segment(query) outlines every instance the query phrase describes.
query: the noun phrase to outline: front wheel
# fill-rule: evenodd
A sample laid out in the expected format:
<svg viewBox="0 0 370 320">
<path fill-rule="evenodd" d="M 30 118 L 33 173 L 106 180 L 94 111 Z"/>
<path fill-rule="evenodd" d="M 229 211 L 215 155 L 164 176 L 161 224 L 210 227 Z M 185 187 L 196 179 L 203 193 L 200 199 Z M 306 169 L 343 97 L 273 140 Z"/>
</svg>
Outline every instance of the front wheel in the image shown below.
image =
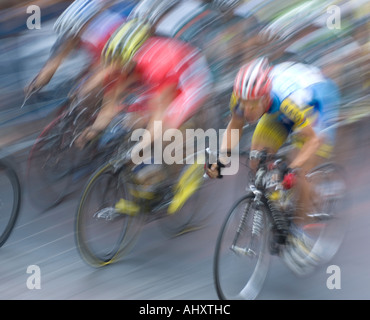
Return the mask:
<svg viewBox="0 0 370 320">
<path fill-rule="evenodd" d="M 129 201 L 131 199 L 129 183 L 125 177 L 122 170 L 115 170 L 114 165 L 108 163 L 99 168 L 92 176 L 87 183 L 78 206 L 75 224 L 75 237 L 77 248 L 83 260 L 92 267 L 101 267 L 117 261 L 123 254 L 127 253 L 136 238 L 139 234 L 142 223 L 140 213 L 136 216 L 118 212 L 115 208 L 117 203 L 122 199 Z"/>
<path fill-rule="evenodd" d="M 223 300 L 251 300 L 256 298 L 262 289 L 269 267 L 270 256 L 268 248 L 270 239 L 270 227 L 267 209 L 263 205 L 257 206 L 253 194 L 248 194 L 239 200 L 232 208 L 223 224 L 218 237 L 214 257 L 214 279 L 217 293 L 219 298 Z"/>
</svg>

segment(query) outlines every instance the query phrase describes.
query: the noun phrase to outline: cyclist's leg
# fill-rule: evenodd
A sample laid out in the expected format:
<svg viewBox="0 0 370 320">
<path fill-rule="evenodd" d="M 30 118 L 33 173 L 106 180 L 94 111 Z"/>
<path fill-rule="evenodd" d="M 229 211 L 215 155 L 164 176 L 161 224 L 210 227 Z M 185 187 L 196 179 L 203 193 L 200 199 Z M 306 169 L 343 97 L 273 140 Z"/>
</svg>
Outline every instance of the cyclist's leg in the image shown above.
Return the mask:
<svg viewBox="0 0 370 320">
<path fill-rule="evenodd" d="M 305 176 L 309 171 L 321 163 L 325 162 L 326 158 L 322 157 L 318 154 L 314 154 L 311 158 L 309 158 L 305 164 L 300 168 L 301 170 L 296 176 L 295 188 L 297 196 L 297 205 L 295 215 L 295 219 L 293 221 L 297 227 L 301 227 L 305 225 L 310 222 L 307 214 L 313 212 L 314 208 L 314 203 L 311 201 L 316 198 L 313 193 L 314 191 L 311 187 Z M 299 148 L 291 151 L 290 156 L 293 158 L 299 152 Z"/>
<path fill-rule="evenodd" d="M 312 193 L 314 192 L 307 180 L 305 178 L 305 174 L 312 170 L 315 167 L 327 161 L 331 158 L 335 143 L 336 133 L 336 128 L 333 126 L 338 115 L 339 95 L 338 91 L 334 83 L 330 81 L 326 81 L 328 82 L 316 84 L 312 86 L 315 98 L 319 106 L 317 112 L 311 115 L 312 120 L 310 121 L 315 132 L 321 139 L 321 144 L 317 151 L 302 167 L 302 173 L 297 180 L 297 186 L 299 190 L 298 212 L 297 213 L 303 224 L 307 223 L 307 212 L 314 210 L 313 207 L 313 199 L 318 198 Z M 298 135 L 295 144 L 298 150 L 303 146 L 304 142 Z"/>
</svg>

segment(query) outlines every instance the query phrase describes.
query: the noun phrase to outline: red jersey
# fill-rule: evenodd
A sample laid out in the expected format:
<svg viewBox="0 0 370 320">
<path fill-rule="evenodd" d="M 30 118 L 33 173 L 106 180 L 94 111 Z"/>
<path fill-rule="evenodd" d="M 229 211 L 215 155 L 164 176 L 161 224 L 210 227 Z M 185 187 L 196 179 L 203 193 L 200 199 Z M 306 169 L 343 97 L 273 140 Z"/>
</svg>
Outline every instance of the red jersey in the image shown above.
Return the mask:
<svg viewBox="0 0 370 320">
<path fill-rule="evenodd" d="M 173 39 L 161 37 L 152 37 L 145 42 L 135 55 L 134 59 L 137 64 L 135 69 L 142 77 L 142 81 L 154 89 L 159 90 L 164 86 L 174 84 L 176 85 L 180 91 L 181 77 L 183 74 L 194 62 L 197 52 L 194 48 L 184 42 Z"/>
</svg>

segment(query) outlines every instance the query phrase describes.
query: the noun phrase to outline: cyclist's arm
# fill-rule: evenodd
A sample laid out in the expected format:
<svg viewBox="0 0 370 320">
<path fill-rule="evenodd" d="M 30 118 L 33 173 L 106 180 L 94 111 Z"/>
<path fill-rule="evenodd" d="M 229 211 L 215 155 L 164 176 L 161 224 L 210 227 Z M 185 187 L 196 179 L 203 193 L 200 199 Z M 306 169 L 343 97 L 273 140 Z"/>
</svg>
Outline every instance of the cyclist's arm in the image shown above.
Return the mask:
<svg viewBox="0 0 370 320">
<path fill-rule="evenodd" d="M 309 120 L 306 116 L 304 109 L 300 107 L 292 98 L 286 98 L 282 103 L 280 107 L 280 111 L 288 118 L 294 123 L 293 130 L 297 132 L 304 142 L 305 141 L 302 147 L 299 151 L 297 155 L 293 160 L 290 165 L 291 168 L 302 168 L 308 161 L 316 152 L 320 146 L 321 140 L 317 135 L 313 129 Z"/>
<path fill-rule="evenodd" d="M 305 165 L 309 160 L 315 154 L 319 148 L 321 143 L 321 139 L 317 135 L 310 124 L 309 124 L 300 130 L 299 135 L 304 139 L 305 143 L 299 151 L 297 155 L 290 164 L 289 167 L 293 169 L 296 168 L 304 168 Z"/>
<path fill-rule="evenodd" d="M 222 142 L 220 150 L 220 154 L 226 155 L 228 153 L 232 150 L 238 145 L 243 132 L 243 126 L 245 125 L 245 121 L 244 119 L 233 112 L 232 115 L 231 119 L 226 129 L 226 131 L 222 139 Z M 223 162 L 221 156 L 219 161 Z M 237 133 L 233 130 L 238 130 Z"/>
<path fill-rule="evenodd" d="M 49 82 L 59 67 L 72 50 L 77 46 L 78 42 L 76 38 L 72 39 L 72 38 L 67 41 L 61 44 L 60 48 L 56 52 L 51 55 L 47 61 L 33 81 L 32 81 L 30 85 L 26 87 L 25 92 L 29 93 L 37 89 L 40 89 L 49 83 Z"/>
<path fill-rule="evenodd" d="M 220 150 L 220 156 L 218 160 L 222 163 L 228 164 L 228 160 L 227 156 L 228 152 L 232 151 L 238 144 L 242 135 L 243 129 L 245 122 L 243 118 L 232 112 L 232 117 L 226 129 L 226 131 L 222 139 L 222 142 Z M 218 169 L 218 164 L 214 162 L 207 171 L 208 176 L 212 178 L 217 178 L 219 174 Z M 231 131 L 234 129 L 238 130 L 238 134 L 235 136 L 235 131 Z"/>
</svg>

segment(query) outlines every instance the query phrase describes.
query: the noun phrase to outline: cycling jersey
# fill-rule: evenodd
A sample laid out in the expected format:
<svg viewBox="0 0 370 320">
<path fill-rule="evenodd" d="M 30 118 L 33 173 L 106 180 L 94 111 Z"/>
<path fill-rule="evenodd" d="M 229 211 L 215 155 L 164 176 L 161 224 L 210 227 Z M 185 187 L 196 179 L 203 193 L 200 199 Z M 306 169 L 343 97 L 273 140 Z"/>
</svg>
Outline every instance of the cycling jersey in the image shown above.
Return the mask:
<svg viewBox="0 0 370 320">
<path fill-rule="evenodd" d="M 184 42 L 162 37 L 152 37 L 147 40 L 137 52 L 134 58 L 136 64 L 135 71 L 141 75 L 141 79 L 143 83 L 151 88 L 154 92 L 158 93 L 166 86 L 171 85 L 175 85 L 177 89 L 177 93 L 176 97 L 167 110 L 167 115 L 166 120 L 170 123 L 172 128 L 177 128 L 187 119 L 191 117 L 198 109 L 202 104 L 208 93 L 210 81 L 209 73 L 206 61 L 199 51 Z"/>
<path fill-rule="evenodd" d="M 136 2 L 132 0 L 125 0 L 113 5 L 99 14 L 91 20 L 81 34 L 79 46 L 88 53 L 90 59 L 91 59 L 90 63 L 95 63 L 99 61 L 101 53 L 107 41 L 114 32 L 126 19 L 134 7 Z M 60 34 L 59 37 L 51 50 L 51 54 L 54 55 L 57 53 L 60 46 L 65 40 L 66 36 L 64 30 L 60 30 Z"/>
</svg>

